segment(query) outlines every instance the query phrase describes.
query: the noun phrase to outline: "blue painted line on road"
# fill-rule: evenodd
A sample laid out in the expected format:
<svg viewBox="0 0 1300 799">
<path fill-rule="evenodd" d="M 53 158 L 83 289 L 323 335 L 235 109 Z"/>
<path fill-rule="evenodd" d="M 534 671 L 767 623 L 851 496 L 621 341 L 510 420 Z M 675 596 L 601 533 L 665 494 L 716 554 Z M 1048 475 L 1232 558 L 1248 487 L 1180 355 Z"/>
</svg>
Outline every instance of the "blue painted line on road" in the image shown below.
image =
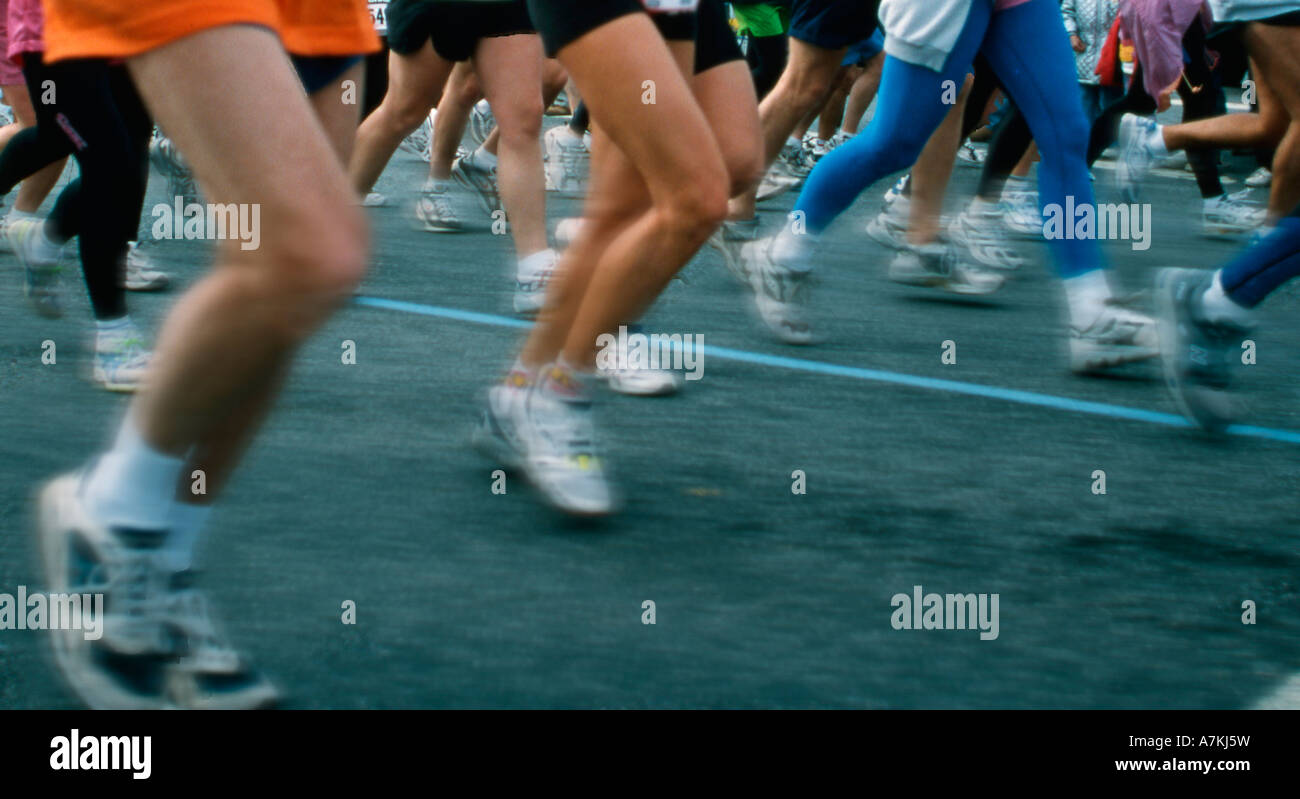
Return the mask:
<svg viewBox="0 0 1300 799">
<path fill-rule="evenodd" d="M 841 365 L 807 359 L 753 352 L 712 345 L 702 345 L 700 352 L 704 356 L 776 368 L 974 396 L 1057 410 L 1174 427 L 1192 427 L 1190 423 L 1180 415 L 1002 387 L 914 375 L 890 371 Z M 529 322 L 498 315 L 374 297 L 359 296 L 354 298 L 356 305 L 499 327 L 522 329 L 532 326 Z M 1236 435 L 1300 445 L 1300 431 L 1235 424 L 1226 432 Z"/>
</svg>

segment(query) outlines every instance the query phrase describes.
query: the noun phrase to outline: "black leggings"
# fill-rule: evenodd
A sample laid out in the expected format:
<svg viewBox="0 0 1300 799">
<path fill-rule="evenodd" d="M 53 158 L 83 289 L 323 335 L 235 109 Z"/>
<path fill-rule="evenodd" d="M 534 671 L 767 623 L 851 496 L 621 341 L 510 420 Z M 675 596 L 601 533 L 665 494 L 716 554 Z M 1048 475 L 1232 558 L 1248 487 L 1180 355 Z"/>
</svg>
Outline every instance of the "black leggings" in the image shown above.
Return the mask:
<svg viewBox="0 0 1300 799">
<path fill-rule="evenodd" d="M 17 133 L 0 154 L 0 192 L 7 193 L 21 180 L 69 154 L 77 159 L 81 175 L 62 190 L 46 223 L 46 234 L 56 242 L 78 237 L 84 277 L 96 319 L 114 319 L 127 313 L 120 274 L 129 241 L 136 237 L 148 178 L 148 147 L 153 125 L 124 66 L 110 66 L 106 60 L 78 59 L 46 65 L 38 54 L 25 54 L 23 71 L 36 115 L 36 125 Z"/>
<path fill-rule="evenodd" d="M 1213 75 L 1208 65 L 1205 49 L 1205 33 L 1198 18 L 1184 35 L 1182 42 L 1191 62 L 1185 69 L 1185 79 L 1179 81 L 1177 92 L 1183 103 L 1182 122 L 1188 122 L 1220 115 L 1217 89 Z M 1140 62 L 1136 67 L 1126 95 L 1105 109 L 1093 124 L 1086 161 L 1090 167 L 1106 148 L 1116 140 L 1121 117 L 1127 113 L 1146 115 L 1156 111 L 1157 103 L 1144 89 L 1142 67 Z M 1191 165 L 1203 198 L 1218 197 L 1224 193 L 1220 180 L 1218 165 L 1219 151 L 1213 148 L 1187 149 L 1187 158 Z M 1200 87 L 1198 92 L 1192 92 L 1188 83 Z"/>
</svg>

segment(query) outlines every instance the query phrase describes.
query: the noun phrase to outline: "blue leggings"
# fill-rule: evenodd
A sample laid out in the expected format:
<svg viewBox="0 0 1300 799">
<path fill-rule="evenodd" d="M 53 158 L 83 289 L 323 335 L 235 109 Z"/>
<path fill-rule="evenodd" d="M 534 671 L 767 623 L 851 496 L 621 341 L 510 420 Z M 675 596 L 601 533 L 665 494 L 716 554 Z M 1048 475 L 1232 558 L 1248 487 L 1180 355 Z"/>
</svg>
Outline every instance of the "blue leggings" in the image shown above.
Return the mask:
<svg viewBox="0 0 1300 799">
<path fill-rule="evenodd" d="M 976 54 L 982 52 L 1027 121 L 1040 151 L 1039 184 L 1040 205 L 1055 203 L 1064 208 L 1066 196 L 1073 195 L 1076 207 L 1095 202 L 1085 158 L 1090 128 L 1083 111 L 1074 62 L 1056 0 L 1034 0 L 994 14 L 991 0 L 974 0 L 964 28 L 942 71 L 938 72 L 886 55 L 875 114 L 867 129 L 821 159 L 810 175 L 794 208 L 804 213 L 808 230 L 818 235 L 868 187 L 885 176 L 913 165 L 933 132 L 951 107 L 941 102 L 946 80 L 960 88 Z M 1061 277 L 1071 277 L 1103 266 L 1100 247 L 1094 239 L 1053 239 L 1053 252 Z"/>
<path fill-rule="evenodd" d="M 1278 287 L 1300 274 L 1300 206 L 1282 219 L 1273 233 L 1242 253 L 1222 269 L 1222 283 L 1226 294 L 1235 302 L 1245 307 L 1253 308 Z"/>
</svg>

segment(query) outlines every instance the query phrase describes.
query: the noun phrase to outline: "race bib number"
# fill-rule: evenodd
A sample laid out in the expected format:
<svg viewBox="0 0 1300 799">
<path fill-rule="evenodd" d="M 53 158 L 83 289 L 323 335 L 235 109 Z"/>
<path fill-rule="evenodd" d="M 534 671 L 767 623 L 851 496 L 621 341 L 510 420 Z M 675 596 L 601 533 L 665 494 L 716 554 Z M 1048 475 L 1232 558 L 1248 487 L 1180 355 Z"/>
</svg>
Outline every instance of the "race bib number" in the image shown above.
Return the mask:
<svg viewBox="0 0 1300 799">
<path fill-rule="evenodd" d="M 376 31 L 381 34 L 387 33 L 387 8 L 389 4 L 388 0 L 368 0 L 368 7 L 372 22 Z"/>
<path fill-rule="evenodd" d="M 693 12 L 697 9 L 699 0 L 640 0 L 647 12 L 652 14 L 661 13 L 674 13 Z"/>
</svg>

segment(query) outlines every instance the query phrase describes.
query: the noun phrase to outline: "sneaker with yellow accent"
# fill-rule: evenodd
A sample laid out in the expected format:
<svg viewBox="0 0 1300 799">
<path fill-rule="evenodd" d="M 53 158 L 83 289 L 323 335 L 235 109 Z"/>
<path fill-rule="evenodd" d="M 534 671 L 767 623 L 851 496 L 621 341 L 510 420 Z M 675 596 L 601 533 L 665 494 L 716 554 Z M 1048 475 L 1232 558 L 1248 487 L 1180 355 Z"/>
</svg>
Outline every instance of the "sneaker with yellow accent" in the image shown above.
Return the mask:
<svg viewBox="0 0 1300 799">
<path fill-rule="evenodd" d="M 519 430 L 525 449 L 524 470 L 531 481 L 549 504 L 566 513 L 582 516 L 599 516 L 614 512 L 617 503 L 605 475 L 603 462 L 596 444 L 589 391 L 577 374 L 561 364 L 553 364 L 542 369 L 536 385 L 524 397 Z"/>
<path fill-rule="evenodd" d="M 533 375 L 516 365 L 504 378 L 489 389 L 485 409 L 471 436 L 472 445 L 488 459 L 508 470 L 522 470 L 525 457 L 525 446 L 522 436 L 524 400 L 534 381 Z"/>
</svg>

